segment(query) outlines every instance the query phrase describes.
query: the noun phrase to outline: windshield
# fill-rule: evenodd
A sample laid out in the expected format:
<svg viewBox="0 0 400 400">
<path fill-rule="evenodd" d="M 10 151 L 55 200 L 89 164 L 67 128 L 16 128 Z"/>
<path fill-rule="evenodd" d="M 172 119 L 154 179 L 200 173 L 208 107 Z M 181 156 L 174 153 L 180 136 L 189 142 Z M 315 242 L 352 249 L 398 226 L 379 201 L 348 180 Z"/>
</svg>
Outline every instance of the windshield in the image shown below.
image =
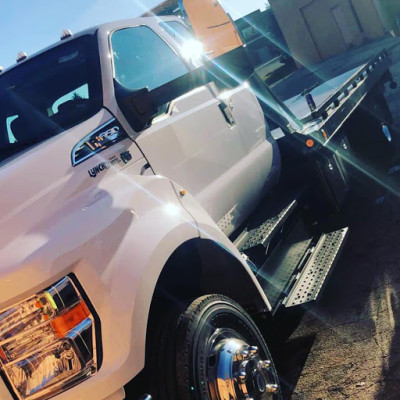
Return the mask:
<svg viewBox="0 0 400 400">
<path fill-rule="evenodd" d="M 80 123 L 96 113 L 102 106 L 100 70 L 97 49 L 97 43 L 94 36 L 87 35 L 65 43 L 25 62 L 0 77 L 0 161 L 46 139 L 58 134 Z"/>
</svg>

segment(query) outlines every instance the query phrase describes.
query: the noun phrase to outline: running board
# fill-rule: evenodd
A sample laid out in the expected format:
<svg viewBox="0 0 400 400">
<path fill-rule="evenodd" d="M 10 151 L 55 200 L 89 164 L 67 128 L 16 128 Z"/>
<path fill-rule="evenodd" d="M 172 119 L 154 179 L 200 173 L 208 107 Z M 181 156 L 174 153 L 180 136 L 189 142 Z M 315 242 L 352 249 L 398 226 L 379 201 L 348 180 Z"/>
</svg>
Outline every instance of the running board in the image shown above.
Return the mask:
<svg viewBox="0 0 400 400">
<path fill-rule="evenodd" d="M 244 252 L 253 248 L 260 246 L 267 248 L 269 243 L 274 236 L 297 207 L 297 200 L 294 200 L 283 208 L 278 209 L 274 214 L 257 226 L 253 228 L 246 228 L 238 238 L 234 242 L 239 251 Z"/>
<path fill-rule="evenodd" d="M 293 285 L 288 295 L 283 299 L 282 304 L 287 308 L 296 306 L 316 300 L 321 292 L 333 267 L 339 256 L 340 252 L 344 245 L 348 232 L 348 228 L 344 228 L 327 234 L 322 235 L 314 249 L 312 250 L 312 254 L 301 272 L 296 275 Z"/>
</svg>

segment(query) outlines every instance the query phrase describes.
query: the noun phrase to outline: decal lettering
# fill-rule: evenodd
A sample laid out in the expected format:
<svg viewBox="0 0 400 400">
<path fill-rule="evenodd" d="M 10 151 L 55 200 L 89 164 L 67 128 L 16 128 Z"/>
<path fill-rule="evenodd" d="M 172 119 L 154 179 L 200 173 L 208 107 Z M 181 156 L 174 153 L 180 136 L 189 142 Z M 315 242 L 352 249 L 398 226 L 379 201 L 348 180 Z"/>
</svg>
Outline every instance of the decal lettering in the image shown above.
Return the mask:
<svg viewBox="0 0 400 400">
<path fill-rule="evenodd" d="M 118 137 L 119 133 L 120 130 L 118 126 L 114 126 L 114 127 L 99 135 L 103 136 L 102 137 L 111 141 L 115 140 Z"/>
<path fill-rule="evenodd" d="M 115 119 L 109 120 L 109 122 L 98 128 L 84 138 L 73 148 L 71 156 L 73 167 L 93 156 L 121 141 L 128 137 L 123 128 L 117 125 Z M 123 146 L 121 150 L 115 150 L 115 153 L 122 151 Z M 119 158 L 117 154 L 115 155 Z"/>
<path fill-rule="evenodd" d="M 108 162 L 103 162 L 94 167 L 89 170 L 88 171 L 89 176 L 93 178 L 96 178 L 97 175 L 102 172 L 110 168 L 111 166 L 112 165 Z"/>
<path fill-rule="evenodd" d="M 114 156 L 110 158 L 109 161 L 110 165 L 113 166 L 117 164 L 121 163 L 121 159 L 116 156 Z"/>
<path fill-rule="evenodd" d="M 101 133 L 94 137 L 94 141 L 93 142 L 96 147 L 101 147 L 105 144 L 101 142 L 108 141 L 113 141 L 117 139 L 119 135 L 120 130 L 118 126 L 113 126 L 115 127 L 111 128 L 106 131 Z"/>
</svg>

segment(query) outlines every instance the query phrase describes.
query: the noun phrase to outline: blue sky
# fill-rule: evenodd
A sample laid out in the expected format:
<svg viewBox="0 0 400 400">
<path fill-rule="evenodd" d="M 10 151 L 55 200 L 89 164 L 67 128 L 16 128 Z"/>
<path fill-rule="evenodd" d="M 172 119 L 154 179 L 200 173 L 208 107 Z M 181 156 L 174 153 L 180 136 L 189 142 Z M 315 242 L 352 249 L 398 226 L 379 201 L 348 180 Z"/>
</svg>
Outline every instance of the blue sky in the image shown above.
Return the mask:
<svg viewBox="0 0 400 400">
<path fill-rule="evenodd" d="M 57 41 L 62 30 L 66 28 L 76 32 L 88 27 L 104 22 L 138 16 L 147 9 L 159 4 L 162 0 L 67 0 L 63 1 L 57 0 L 0 0 L 0 65 L 7 67 L 13 64 L 18 52 L 23 51 L 31 54 Z M 235 19 L 259 8 L 265 9 L 266 0 L 221 0 L 221 4 L 223 4 Z"/>
</svg>

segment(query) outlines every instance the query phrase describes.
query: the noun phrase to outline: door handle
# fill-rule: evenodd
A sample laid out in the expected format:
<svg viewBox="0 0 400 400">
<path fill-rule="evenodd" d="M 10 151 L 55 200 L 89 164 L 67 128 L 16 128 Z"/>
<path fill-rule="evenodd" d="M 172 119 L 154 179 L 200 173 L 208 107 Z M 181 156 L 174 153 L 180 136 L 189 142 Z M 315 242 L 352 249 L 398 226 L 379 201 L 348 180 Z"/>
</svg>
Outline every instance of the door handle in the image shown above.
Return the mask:
<svg viewBox="0 0 400 400">
<path fill-rule="evenodd" d="M 225 119 L 230 127 L 234 127 L 236 124 L 232 111 L 233 111 L 233 107 L 232 103 L 230 99 L 226 99 L 228 100 L 221 100 L 218 106 L 219 106 L 220 109 L 225 118 Z"/>
</svg>

